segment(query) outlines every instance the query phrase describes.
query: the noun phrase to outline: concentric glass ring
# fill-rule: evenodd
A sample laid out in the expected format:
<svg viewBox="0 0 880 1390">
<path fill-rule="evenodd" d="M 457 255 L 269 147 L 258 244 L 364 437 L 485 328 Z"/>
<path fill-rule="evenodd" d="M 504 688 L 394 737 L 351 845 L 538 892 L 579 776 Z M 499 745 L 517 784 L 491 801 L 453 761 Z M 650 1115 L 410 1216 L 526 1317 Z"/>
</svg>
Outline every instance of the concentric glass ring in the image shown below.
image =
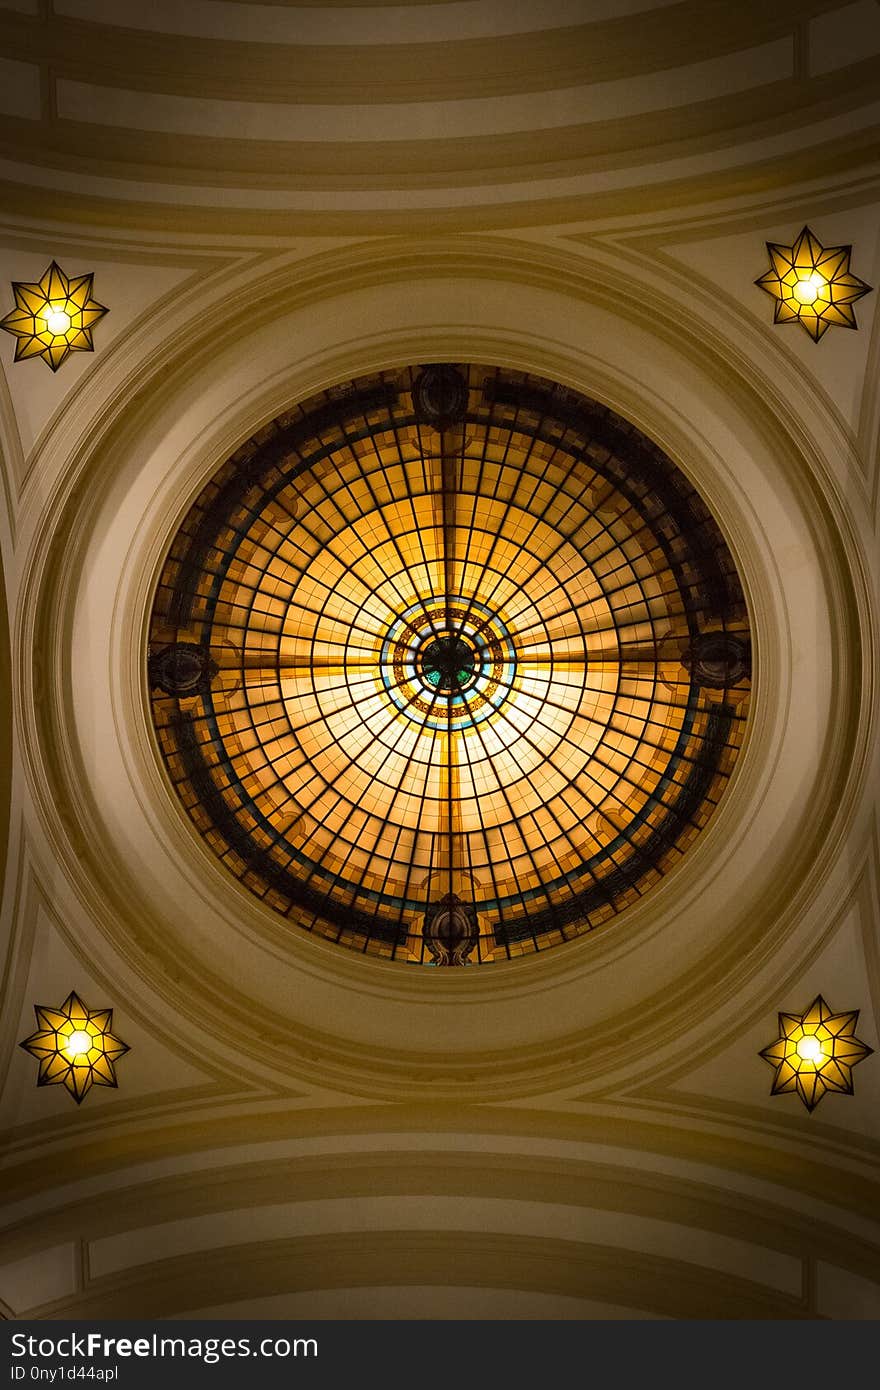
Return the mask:
<svg viewBox="0 0 880 1390">
<path fill-rule="evenodd" d="M 366 953 L 406 963 L 482 964 L 553 947 L 618 917 L 677 866 L 723 795 L 744 737 L 750 698 L 751 649 L 747 611 L 735 565 L 717 523 L 684 475 L 650 439 L 604 406 L 544 379 L 497 368 L 443 365 L 375 375 L 321 394 L 273 421 L 226 460 L 193 503 L 170 548 L 152 608 L 148 669 L 153 719 L 162 758 L 181 803 L 207 845 L 241 883 L 294 926 Z"/>
<path fill-rule="evenodd" d="M 380 651 L 379 664 L 384 686 L 393 705 L 420 727 L 444 730 L 470 728 L 497 713 L 510 692 L 515 674 L 514 643 L 502 620 L 477 601 L 450 603 L 432 598 L 411 606 L 391 627 Z M 458 651 L 459 663 L 449 661 Z"/>
</svg>

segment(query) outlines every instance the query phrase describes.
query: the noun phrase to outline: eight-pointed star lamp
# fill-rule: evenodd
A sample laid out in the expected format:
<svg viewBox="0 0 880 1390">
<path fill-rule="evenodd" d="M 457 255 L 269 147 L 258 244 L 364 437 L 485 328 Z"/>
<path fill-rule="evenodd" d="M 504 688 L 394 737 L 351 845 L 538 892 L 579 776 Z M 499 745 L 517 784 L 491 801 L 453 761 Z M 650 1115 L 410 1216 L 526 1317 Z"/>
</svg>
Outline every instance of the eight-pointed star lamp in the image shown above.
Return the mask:
<svg viewBox="0 0 880 1390">
<path fill-rule="evenodd" d="M 851 245 L 824 247 L 806 225 L 792 246 L 766 242 L 771 268 L 754 282 L 774 298 L 774 324 L 799 323 L 818 342 L 830 326 L 857 327 L 853 304 L 873 288 L 850 272 Z"/>
<path fill-rule="evenodd" d="M 54 373 L 74 351 L 94 351 L 92 328 L 109 310 L 92 297 L 93 273 L 69 278 L 53 260 L 38 282 L 13 282 L 12 286 L 16 307 L 0 321 L 0 327 L 16 337 L 15 361 L 42 356 Z"/>
<path fill-rule="evenodd" d="M 112 1033 L 112 1009 L 91 1010 L 72 992 L 59 1008 L 35 1005 L 38 1029 L 19 1045 L 39 1061 L 38 1086 L 57 1084 L 63 1085 L 79 1104 L 93 1084 L 116 1087 L 115 1062 L 129 1050 L 129 1046 Z"/>
<path fill-rule="evenodd" d="M 776 1070 L 771 1090 L 772 1095 L 791 1092 L 797 1093 L 808 1110 L 812 1111 L 828 1090 L 853 1095 L 852 1068 L 872 1053 L 873 1049 L 855 1035 L 859 1014 L 858 1010 L 835 1014 L 820 994 L 802 1015 L 779 1013 L 779 1038 L 758 1054 Z"/>
</svg>

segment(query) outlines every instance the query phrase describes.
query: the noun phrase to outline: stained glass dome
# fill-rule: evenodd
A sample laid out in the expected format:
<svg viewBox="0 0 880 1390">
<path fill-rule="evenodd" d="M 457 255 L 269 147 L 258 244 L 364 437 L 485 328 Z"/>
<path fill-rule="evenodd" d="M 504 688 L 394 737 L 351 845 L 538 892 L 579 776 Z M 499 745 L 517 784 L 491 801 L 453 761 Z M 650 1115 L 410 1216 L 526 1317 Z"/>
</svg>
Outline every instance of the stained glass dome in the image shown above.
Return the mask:
<svg viewBox="0 0 880 1390">
<path fill-rule="evenodd" d="M 427 364 L 351 381 L 306 401 L 267 425 L 223 463 L 190 508 L 169 550 L 152 607 L 147 670 L 155 732 L 171 785 L 206 846 L 241 883 L 292 926 L 371 955 L 427 965 L 483 964 L 548 949 L 615 919 L 675 869 L 723 796 L 746 731 L 752 654 L 746 606 L 733 559 L 716 522 L 682 471 L 644 434 L 605 406 L 542 378 L 495 367 Z"/>
</svg>

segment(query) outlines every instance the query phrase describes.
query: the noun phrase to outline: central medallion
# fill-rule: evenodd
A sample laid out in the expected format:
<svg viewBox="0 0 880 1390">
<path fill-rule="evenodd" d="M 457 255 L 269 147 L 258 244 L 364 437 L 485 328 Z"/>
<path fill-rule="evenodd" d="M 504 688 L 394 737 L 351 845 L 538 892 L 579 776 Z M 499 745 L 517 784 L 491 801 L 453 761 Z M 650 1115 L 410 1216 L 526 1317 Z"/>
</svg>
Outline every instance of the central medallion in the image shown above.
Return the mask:
<svg viewBox="0 0 880 1390">
<path fill-rule="evenodd" d="M 396 707 L 422 728 L 452 731 L 473 727 L 501 710 L 512 689 L 516 668 L 513 642 L 504 619 L 474 598 L 458 598 L 449 603 L 439 597 L 414 605 L 392 624 L 378 656 L 383 686 Z"/>
<path fill-rule="evenodd" d="M 421 677 L 430 690 L 435 690 L 441 693 L 463 691 L 473 683 L 481 668 L 481 658 L 475 647 L 456 633 L 442 635 L 432 639 L 419 655 L 418 666 Z"/>
</svg>

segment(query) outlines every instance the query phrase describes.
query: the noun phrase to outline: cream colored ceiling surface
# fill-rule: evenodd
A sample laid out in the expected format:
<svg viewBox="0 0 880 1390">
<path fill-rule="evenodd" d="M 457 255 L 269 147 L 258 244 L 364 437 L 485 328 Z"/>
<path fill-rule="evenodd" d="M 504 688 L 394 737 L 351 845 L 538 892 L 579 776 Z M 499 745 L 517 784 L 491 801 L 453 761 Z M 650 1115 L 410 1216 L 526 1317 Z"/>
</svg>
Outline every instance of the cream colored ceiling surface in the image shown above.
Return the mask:
<svg viewBox="0 0 880 1390">
<path fill-rule="evenodd" d="M 111 310 L 95 331 L 95 353 L 74 355 L 54 378 L 41 360 L 13 364 L 13 340 L 0 334 L 0 428 L 5 496 L 0 541 L 10 627 L 9 674 L 0 691 L 14 714 L 3 913 L 1 1305 L 7 1316 L 385 1316 L 398 1288 L 404 1316 L 764 1318 L 877 1317 L 880 1281 L 876 1056 L 854 1071 L 854 1095 L 828 1095 L 810 1115 L 795 1096 L 769 1096 L 772 1073 L 756 1052 L 775 1039 L 779 1011 L 802 1012 L 821 991 L 835 1010 L 860 1009 L 859 1035 L 876 1048 L 880 987 L 876 692 L 880 333 L 872 294 L 857 304 L 858 332 L 834 328 L 816 345 L 796 325 L 774 329 L 771 304 L 753 282 L 766 268 L 765 241 L 791 242 L 808 222 L 827 244 L 853 243 L 853 272 L 878 285 L 876 117 L 880 11 L 875 4 L 551 3 L 132 5 L 18 0 L 0 10 L 3 313 L 12 305 L 9 281 L 34 279 L 54 257 L 70 275 L 95 271 L 95 296 Z M 751 725 L 727 793 L 680 870 L 605 929 L 487 970 L 408 970 L 291 929 L 205 855 L 156 760 L 146 669 L 148 618 L 165 556 L 190 507 L 225 460 L 276 417 L 342 381 L 434 362 L 485 362 L 559 383 L 622 415 L 669 456 L 714 514 L 743 582 L 756 654 Z M 93 1009 L 108 1008 L 131 1052 L 118 1061 L 118 1089 L 95 1087 L 78 1107 L 61 1086 L 35 1087 L 36 1064 L 16 1044 L 32 1030 L 34 1004 L 57 1005 L 75 988 Z"/>
<path fill-rule="evenodd" d="M 876 7 L 870 1 L 727 5 L 706 0 L 647 5 L 461 3 L 388 7 L 293 7 L 214 2 L 193 6 L 82 3 L 70 0 L 44 15 L 4 15 L 5 117 L 0 134 L 0 174 L 9 203 L 22 209 L 50 190 L 59 215 L 103 222 L 136 217 L 139 224 L 256 234 L 299 227 L 327 231 L 400 229 L 416 208 L 440 225 L 508 225 L 589 214 L 588 197 L 607 209 L 634 209 L 651 183 L 654 200 L 681 200 L 683 179 L 714 193 L 754 186 L 753 166 L 769 164 L 775 178 L 810 177 L 855 166 L 875 140 L 880 38 Z"/>
</svg>

